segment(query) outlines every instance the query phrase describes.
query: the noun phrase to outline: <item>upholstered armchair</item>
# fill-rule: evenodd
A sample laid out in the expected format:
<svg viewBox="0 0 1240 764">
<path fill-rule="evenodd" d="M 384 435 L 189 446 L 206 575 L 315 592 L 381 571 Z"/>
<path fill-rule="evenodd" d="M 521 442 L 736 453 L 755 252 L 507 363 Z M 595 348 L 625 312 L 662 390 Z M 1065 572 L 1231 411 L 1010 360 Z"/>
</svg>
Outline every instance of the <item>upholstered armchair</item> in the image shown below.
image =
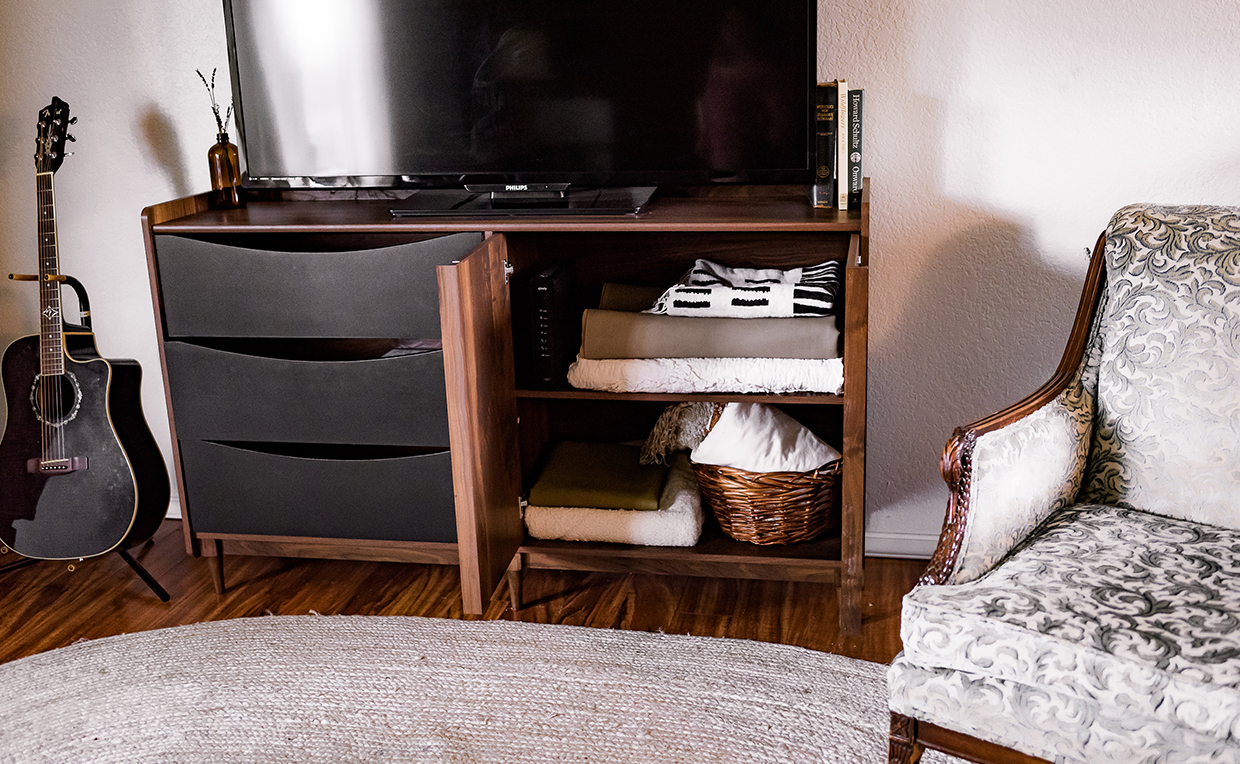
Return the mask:
<svg viewBox="0 0 1240 764">
<path fill-rule="evenodd" d="M 891 762 L 915 762 L 925 746 L 981 762 L 1240 762 L 1240 208 L 1132 206 L 1117 211 L 1096 246 L 1076 319 L 1061 364 L 1047 385 L 1014 406 L 956 431 L 944 451 L 942 469 L 952 493 L 939 546 L 920 584 L 903 600 L 901 653 L 890 666 Z"/>
</svg>

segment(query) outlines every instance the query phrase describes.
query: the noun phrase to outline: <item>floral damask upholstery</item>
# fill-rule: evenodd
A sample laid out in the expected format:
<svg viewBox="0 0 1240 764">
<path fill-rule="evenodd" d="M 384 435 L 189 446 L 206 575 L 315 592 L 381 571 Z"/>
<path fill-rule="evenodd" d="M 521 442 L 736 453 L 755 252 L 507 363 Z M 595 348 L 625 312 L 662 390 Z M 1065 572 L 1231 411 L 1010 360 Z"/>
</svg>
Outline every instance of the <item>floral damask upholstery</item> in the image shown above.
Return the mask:
<svg viewBox="0 0 1240 764">
<path fill-rule="evenodd" d="M 955 543 L 946 531 L 936 559 L 950 548 L 942 575 L 906 596 L 902 617 L 903 652 L 889 669 L 891 711 L 1039 757 L 1064 762 L 1240 762 L 1240 208 L 1135 205 L 1117 211 L 1104 235 L 1102 290 L 1073 376 L 1056 396 L 996 428 L 978 427 L 962 483 L 966 512 Z"/>
<path fill-rule="evenodd" d="M 1072 503 L 1080 487 L 1088 453 L 1094 403 L 1090 371 L 1084 363 L 1073 382 L 1053 401 L 1013 425 L 980 436 L 973 450 L 973 501 L 988 511 L 974 515 L 965 532 L 963 548 L 950 581 L 956 584 L 978 579 L 1052 513 Z"/>
<path fill-rule="evenodd" d="M 1165 207 L 1129 206 L 1112 219 L 1107 240 L 1108 305 L 1100 323 L 1098 389 L 1092 452 L 1083 500 L 1134 507 L 1153 512 L 1231 527 L 1240 527 L 1240 246 L 1240 209 L 1217 207 Z"/>
<path fill-rule="evenodd" d="M 1171 722 L 1135 717 L 1118 708 L 1107 707 L 1086 697 L 1071 695 L 1046 686 L 1031 686 L 970 673 L 916 666 L 901 658 L 893 664 L 888 680 L 894 694 L 910 698 L 904 705 L 917 710 L 949 698 L 954 720 L 969 720 L 962 727 L 973 736 L 1055 762 L 1113 762 L 1117 764 L 1144 764 L 1148 762 L 1199 764 L 1237 761 L 1239 757 L 1234 740 L 1205 735 Z M 934 713 L 911 710 L 908 715 L 934 722 Z"/>
<path fill-rule="evenodd" d="M 964 720 L 969 733 L 1045 758 L 1064 756 L 1073 761 L 1154 762 L 1175 736 L 1192 733 L 1195 750 L 1228 751 L 1228 758 L 1166 759 L 1176 761 L 1240 761 L 1240 532 L 1106 505 L 1080 505 L 1059 512 L 989 575 L 967 585 L 918 587 L 905 599 L 901 632 L 905 651 L 889 671 L 893 710 L 950 727 Z"/>
</svg>

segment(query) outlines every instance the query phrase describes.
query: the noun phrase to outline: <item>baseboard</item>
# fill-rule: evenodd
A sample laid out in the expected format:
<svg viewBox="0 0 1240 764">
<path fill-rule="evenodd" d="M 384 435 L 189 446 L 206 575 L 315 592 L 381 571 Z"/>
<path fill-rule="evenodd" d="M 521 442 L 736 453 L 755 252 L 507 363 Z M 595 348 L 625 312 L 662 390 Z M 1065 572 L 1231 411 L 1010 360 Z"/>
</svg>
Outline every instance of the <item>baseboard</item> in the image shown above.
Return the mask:
<svg viewBox="0 0 1240 764">
<path fill-rule="evenodd" d="M 865 538 L 865 555 L 871 557 L 883 557 L 917 559 L 930 559 L 938 543 L 938 536 L 929 534 L 916 534 L 881 532 L 867 532 Z"/>
</svg>

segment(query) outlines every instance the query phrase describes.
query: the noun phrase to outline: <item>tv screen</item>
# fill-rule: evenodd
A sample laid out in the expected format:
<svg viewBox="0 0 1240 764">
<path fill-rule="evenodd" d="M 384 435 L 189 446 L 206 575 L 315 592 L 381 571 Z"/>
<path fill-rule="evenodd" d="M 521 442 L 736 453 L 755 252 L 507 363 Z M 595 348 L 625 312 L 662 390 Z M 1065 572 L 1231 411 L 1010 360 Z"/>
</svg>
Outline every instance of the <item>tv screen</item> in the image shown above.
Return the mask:
<svg viewBox="0 0 1240 764">
<path fill-rule="evenodd" d="M 239 141 L 247 186 L 459 187 L 469 183 L 568 183 L 597 186 L 672 183 L 811 183 L 811 123 L 815 73 L 815 0 L 225 0 L 224 7 Z"/>
</svg>

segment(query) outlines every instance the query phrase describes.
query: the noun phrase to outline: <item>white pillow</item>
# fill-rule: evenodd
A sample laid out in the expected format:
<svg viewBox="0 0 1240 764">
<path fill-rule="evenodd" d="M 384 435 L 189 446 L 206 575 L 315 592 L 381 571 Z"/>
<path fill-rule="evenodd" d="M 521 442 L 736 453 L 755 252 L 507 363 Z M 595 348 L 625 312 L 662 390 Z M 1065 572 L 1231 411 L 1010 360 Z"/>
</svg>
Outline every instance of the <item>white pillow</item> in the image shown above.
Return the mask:
<svg viewBox="0 0 1240 764">
<path fill-rule="evenodd" d="M 698 446 L 691 452 L 690 457 L 696 463 L 718 465 L 755 472 L 807 472 L 840 458 L 840 453 L 816 436 L 808 429 L 779 409 L 759 403 L 728 403 L 716 423 Z"/>
</svg>

